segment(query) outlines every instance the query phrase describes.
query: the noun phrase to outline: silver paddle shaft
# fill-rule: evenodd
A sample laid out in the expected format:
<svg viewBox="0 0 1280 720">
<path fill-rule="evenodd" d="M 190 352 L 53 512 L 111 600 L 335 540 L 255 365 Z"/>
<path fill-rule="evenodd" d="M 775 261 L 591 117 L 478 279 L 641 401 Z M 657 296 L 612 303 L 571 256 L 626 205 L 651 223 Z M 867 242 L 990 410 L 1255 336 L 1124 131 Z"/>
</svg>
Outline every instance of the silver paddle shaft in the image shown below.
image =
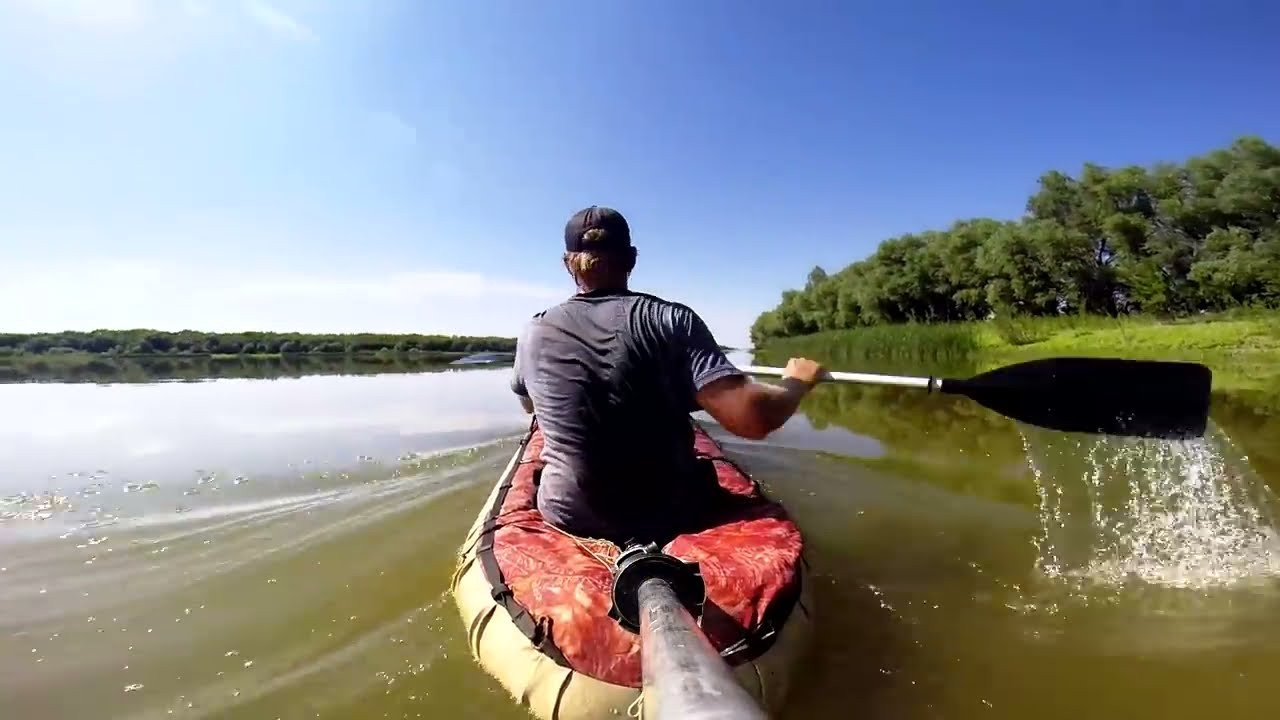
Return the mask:
<svg viewBox="0 0 1280 720">
<path fill-rule="evenodd" d="M 935 378 L 861 373 L 824 371 L 821 380 L 829 382 L 886 385 L 936 390 L 941 388 L 941 381 Z M 749 366 L 742 369 L 746 374 L 760 376 L 784 377 L 785 368 L 761 366 Z"/>
<path fill-rule="evenodd" d="M 729 667 L 701 631 L 670 585 L 663 578 L 650 578 L 642 583 L 637 591 L 640 613 L 641 656 L 644 693 L 644 717 L 656 720 L 766 720 L 767 715 L 735 677 Z"/>
</svg>

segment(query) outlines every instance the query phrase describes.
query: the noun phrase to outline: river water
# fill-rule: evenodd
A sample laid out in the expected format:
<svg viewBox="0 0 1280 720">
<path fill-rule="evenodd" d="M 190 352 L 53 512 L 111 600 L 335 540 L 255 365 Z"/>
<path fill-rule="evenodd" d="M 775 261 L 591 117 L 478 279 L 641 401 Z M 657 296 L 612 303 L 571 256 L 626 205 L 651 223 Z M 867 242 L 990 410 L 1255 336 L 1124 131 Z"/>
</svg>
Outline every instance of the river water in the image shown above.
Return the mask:
<svg viewBox="0 0 1280 720">
<path fill-rule="evenodd" d="M 122 384 L 0 384 L 0 701 L 11 718 L 525 718 L 470 659 L 447 588 L 455 551 L 526 423 L 500 369 Z M 792 511 L 807 535 L 819 629 L 787 717 L 956 718 L 1265 717 L 1280 712 L 1280 545 L 1274 488 L 1280 485 L 1276 412 L 1219 398 L 1211 432 L 1202 442 L 1173 443 L 1067 436 L 1017 425 L 962 400 L 885 388 L 823 387 L 787 426 L 763 443 L 736 441 L 713 428 L 728 450 Z"/>
</svg>

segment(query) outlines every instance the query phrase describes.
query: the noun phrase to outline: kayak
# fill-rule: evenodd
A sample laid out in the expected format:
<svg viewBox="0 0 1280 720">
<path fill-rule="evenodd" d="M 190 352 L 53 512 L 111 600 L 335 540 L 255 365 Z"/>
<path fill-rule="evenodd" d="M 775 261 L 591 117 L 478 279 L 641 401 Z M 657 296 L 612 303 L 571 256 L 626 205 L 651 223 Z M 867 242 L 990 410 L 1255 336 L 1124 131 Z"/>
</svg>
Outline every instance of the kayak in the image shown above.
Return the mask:
<svg viewBox="0 0 1280 720">
<path fill-rule="evenodd" d="M 480 667 L 535 716 L 549 720 L 589 720 L 643 717 L 640 637 L 611 616 L 613 568 L 621 548 L 608 541 L 570 535 L 545 522 L 535 505 L 536 485 L 543 440 L 535 418 L 481 509 L 460 548 L 451 590 L 465 627 L 470 652 Z M 721 489 L 736 496 L 732 511 L 720 514 L 712 526 L 677 536 L 660 549 L 682 561 L 698 563 L 707 593 L 698 625 L 743 687 L 772 715 L 784 705 L 796 666 L 807 651 L 812 631 L 812 608 L 802 533 L 781 505 L 768 498 L 752 477 L 728 458 L 701 425 L 693 421 L 695 454 L 711 462 Z"/>
</svg>

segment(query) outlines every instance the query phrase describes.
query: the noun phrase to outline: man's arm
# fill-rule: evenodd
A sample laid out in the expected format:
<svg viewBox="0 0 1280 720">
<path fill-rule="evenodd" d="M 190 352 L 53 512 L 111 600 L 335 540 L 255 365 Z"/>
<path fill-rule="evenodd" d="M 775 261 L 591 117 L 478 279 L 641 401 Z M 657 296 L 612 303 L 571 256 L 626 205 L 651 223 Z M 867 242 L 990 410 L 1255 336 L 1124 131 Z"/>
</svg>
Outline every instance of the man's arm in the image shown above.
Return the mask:
<svg viewBox="0 0 1280 720">
<path fill-rule="evenodd" d="M 531 323 L 522 332 L 518 338 L 514 358 L 513 370 L 510 382 L 511 389 L 518 397 L 522 407 L 527 414 L 532 414 L 534 410 L 533 402 L 528 392 L 525 376 L 525 368 L 529 366 L 530 361 L 526 359 L 522 360 L 522 356 L 526 356 L 531 349 L 532 342 Z"/>
<path fill-rule="evenodd" d="M 534 411 L 534 407 L 531 398 L 526 395 L 519 395 L 518 398 L 522 407 L 527 414 L 532 414 Z"/>
<path fill-rule="evenodd" d="M 779 385 L 754 382 L 745 376 L 740 375 L 720 379 L 706 385 L 697 394 L 697 403 L 725 428 L 734 434 L 749 439 L 760 440 L 783 425 L 797 410 L 803 398 L 813 386 L 793 376 L 784 377 Z M 793 358 L 787 368 L 797 361 Z"/>
<path fill-rule="evenodd" d="M 697 405 L 706 411 L 724 428 L 734 434 L 749 439 L 762 439 L 786 422 L 794 413 L 821 373 L 821 367 L 813 361 L 794 358 L 789 362 L 782 383 L 775 385 L 754 382 L 730 362 L 701 318 L 688 308 L 682 310 L 678 326 L 682 330 L 683 360 L 687 365 Z"/>
</svg>

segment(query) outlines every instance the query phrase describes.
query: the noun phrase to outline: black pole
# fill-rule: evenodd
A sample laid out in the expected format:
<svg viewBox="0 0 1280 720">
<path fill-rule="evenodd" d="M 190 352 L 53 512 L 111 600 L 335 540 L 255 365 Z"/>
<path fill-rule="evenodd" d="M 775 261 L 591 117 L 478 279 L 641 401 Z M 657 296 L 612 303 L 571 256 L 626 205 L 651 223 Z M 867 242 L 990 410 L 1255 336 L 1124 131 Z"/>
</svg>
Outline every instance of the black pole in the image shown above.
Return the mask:
<svg viewBox="0 0 1280 720">
<path fill-rule="evenodd" d="M 731 670 L 698 627 L 667 581 L 656 577 L 643 581 L 638 590 L 644 701 L 644 716 L 660 720 L 765 720 L 766 716 L 755 701 L 733 676 Z"/>
</svg>

